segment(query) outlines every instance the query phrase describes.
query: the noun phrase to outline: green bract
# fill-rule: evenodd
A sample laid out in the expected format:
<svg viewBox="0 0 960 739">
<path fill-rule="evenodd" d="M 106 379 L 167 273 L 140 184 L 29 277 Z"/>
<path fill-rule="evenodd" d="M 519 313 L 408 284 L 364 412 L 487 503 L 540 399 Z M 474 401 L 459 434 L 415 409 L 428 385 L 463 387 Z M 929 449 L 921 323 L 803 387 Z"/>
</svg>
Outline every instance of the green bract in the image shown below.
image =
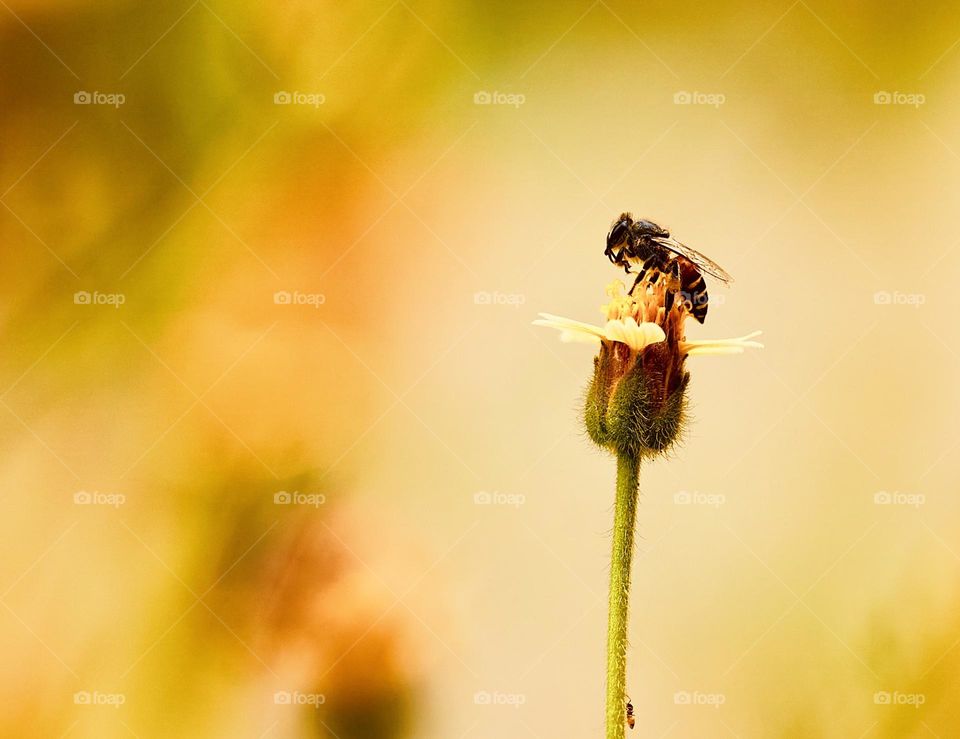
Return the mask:
<svg viewBox="0 0 960 739">
<path fill-rule="evenodd" d="M 604 342 L 594 360 L 594 372 L 585 400 L 584 421 L 590 438 L 598 445 L 616 454 L 623 454 L 635 459 L 654 456 L 666 450 L 678 440 L 682 430 L 686 408 L 685 392 L 690 374 L 680 368 L 677 357 L 671 357 L 667 343 L 652 344 L 636 355 L 621 344 Z"/>
</svg>

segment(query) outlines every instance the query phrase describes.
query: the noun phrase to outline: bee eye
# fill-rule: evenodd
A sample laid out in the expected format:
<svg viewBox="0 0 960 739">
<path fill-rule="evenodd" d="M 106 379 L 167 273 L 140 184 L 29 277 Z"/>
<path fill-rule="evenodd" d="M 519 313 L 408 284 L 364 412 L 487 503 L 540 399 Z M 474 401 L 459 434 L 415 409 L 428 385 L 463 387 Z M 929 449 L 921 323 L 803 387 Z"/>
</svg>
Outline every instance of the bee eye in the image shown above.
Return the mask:
<svg viewBox="0 0 960 739">
<path fill-rule="evenodd" d="M 624 221 L 618 221 L 611 229 L 608 235 L 607 240 L 608 245 L 613 246 L 623 240 L 627 231 L 627 227 Z"/>
</svg>

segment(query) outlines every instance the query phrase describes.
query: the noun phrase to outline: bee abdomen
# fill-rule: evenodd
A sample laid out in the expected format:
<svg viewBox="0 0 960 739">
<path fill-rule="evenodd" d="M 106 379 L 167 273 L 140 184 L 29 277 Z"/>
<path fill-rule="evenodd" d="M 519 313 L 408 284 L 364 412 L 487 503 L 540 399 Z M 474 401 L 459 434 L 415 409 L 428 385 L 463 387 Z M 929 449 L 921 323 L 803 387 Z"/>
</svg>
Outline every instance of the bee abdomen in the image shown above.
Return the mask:
<svg viewBox="0 0 960 739">
<path fill-rule="evenodd" d="M 681 290 L 683 299 L 689 312 L 699 323 L 703 324 L 707 315 L 709 298 L 705 280 L 698 270 L 683 275 Z"/>
</svg>

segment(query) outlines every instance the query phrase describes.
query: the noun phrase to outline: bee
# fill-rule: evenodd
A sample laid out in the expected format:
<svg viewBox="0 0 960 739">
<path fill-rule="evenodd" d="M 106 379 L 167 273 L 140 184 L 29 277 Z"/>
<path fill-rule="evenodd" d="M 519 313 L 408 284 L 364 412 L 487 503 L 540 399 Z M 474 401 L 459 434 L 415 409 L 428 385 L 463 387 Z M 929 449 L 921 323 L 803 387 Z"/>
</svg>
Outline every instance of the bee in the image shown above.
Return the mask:
<svg viewBox="0 0 960 739">
<path fill-rule="evenodd" d="M 635 727 L 635 723 L 634 708 L 632 702 L 628 699 L 626 706 L 626 721 L 629 728 L 632 729 Z"/>
<path fill-rule="evenodd" d="M 612 263 L 623 268 L 629 275 L 632 266 L 641 265 L 635 284 L 649 276 L 654 283 L 660 274 L 666 276 L 672 284 L 670 295 L 677 290 L 686 308 L 701 325 L 706 317 L 708 305 L 708 294 L 703 276 L 703 272 L 728 285 L 734 280 L 724 269 L 705 256 L 671 237 L 668 230 L 648 220 L 636 219 L 629 213 L 623 213 L 613 224 L 607 236 L 605 254 Z M 673 298 L 669 297 L 671 306 Z"/>
</svg>

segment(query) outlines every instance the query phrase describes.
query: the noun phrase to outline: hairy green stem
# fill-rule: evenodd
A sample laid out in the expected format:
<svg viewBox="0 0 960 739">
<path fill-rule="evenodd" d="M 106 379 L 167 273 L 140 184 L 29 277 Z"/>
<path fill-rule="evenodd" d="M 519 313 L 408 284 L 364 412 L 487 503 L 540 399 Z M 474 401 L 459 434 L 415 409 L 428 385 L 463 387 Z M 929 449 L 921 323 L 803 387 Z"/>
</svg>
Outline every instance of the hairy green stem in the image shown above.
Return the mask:
<svg viewBox="0 0 960 739">
<path fill-rule="evenodd" d="M 607 649 L 606 739 L 624 739 L 625 734 L 626 698 L 625 692 L 629 594 L 639 482 L 639 460 L 631 455 L 620 453 L 617 458 L 617 479 L 611 563 Z"/>
</svg>

